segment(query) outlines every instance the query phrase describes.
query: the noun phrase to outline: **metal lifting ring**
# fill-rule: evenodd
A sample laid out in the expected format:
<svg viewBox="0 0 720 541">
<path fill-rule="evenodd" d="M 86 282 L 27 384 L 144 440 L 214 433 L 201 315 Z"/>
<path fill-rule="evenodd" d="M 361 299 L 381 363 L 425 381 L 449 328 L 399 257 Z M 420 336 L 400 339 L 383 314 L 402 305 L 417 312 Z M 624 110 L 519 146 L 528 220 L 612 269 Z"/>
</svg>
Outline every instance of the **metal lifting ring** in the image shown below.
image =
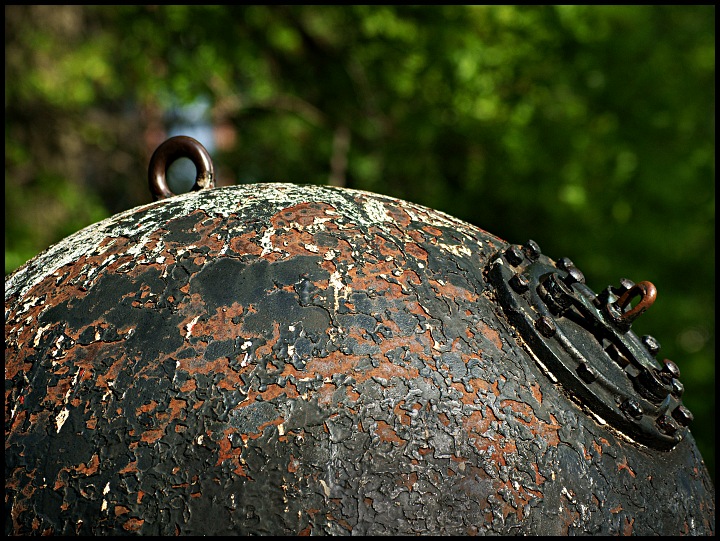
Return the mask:
<svg viewBox="0 0 720 541">
<path fill-rule="evenodd" d="M 196 167 L 196 179 L 191 191 L 197 191 L 203 189 L 209 189 L 214 187 L 214 168 L 208 151 L 195 139 L 185 136 L 176 136 L 168 139 L 157 148 L 150 159 L 148 174 L 149 189 L 155 201 L 171 197 L 175 195 L 168 187 L 166 176 L 167 169 L 173 162 L 180 158 L 189 158 Z"/>
<path fill-rule="evenodd" d="M 630 323 L 646 311 L 654 302 L 657 296 L 656 288 L 650 281 L 642 281 L 635 284 L 621 295 L 616 302 L 616 304 L 622 313 L 625 308 L 635 296 L 640 295 L 641 299 L 636 306 L 621 315 L 619 319 L 624 322 Z"/>
</svg>

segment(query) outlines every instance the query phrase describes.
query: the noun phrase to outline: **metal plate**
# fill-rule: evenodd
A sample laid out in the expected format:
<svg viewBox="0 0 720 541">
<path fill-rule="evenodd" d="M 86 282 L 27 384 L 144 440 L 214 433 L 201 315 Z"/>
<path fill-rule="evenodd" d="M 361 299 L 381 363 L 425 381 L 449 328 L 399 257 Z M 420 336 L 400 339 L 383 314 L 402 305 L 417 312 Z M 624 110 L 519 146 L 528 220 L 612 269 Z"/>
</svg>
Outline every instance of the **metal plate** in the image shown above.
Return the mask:
<svg viewBox="0 0 720 541">
<path fill-rule="evenodd" d="M 647 345 L 629 329 L 629 318 L 623 318 L 635 308 L 618 306 L 618 298 L 637 285 L 625 280 L 625 287 L 617 289 L 609 287 L 598 296 L 584 284 L 584 276 L 565 258 L 560 267 L 541 253 L 536 243 L 531 241 L 523 247 L 514 244 L 490 262 L 489 279 L 496 287 L 500 303 L 524 342 L 543 369 L 602 423 L 607 423 L 635 441 L 656 449 L 670 449 L 684 437 L 693 415 L 681 403 L 682 386 L 675 376 L 680 376 L 676 366 L 671 361 L 662 366 L 651 356 L 652 341 L 646 340 Z"/>
</svg>

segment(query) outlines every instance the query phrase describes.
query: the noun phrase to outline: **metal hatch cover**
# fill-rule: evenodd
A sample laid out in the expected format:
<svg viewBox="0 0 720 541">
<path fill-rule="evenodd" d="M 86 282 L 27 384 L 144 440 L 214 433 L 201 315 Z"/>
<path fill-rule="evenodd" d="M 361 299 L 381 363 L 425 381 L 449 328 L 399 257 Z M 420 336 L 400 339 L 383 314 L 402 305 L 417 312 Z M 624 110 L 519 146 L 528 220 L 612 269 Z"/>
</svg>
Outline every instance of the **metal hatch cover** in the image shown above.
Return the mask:
<svg viewBox="0 0 720 541">
<path fill-rule="evenodd" d="M 661 365 L 655 358 L 660 346 L 652 336 L 639 337 L 630 330 L 632 322 L 652 304 L 656 295 L 655 287 L 649 282 L 634 283 L 625 278 L 619 287 L 610 286 L 597 295 L 585 283 L 583 273 L 567 258 L 562 258 L 556 263 L 541 253 L 538 244 L 531 240 L 522 246 L 513 244 L 490 260 L 487 271 L 489 282 L 495 286 L 499 303 L 542 369 L 549 372 L 573 398 L 611 426 L 638 443 L 661 450 L 669 450 L 682 440 L 692 419 L 692 414 L 681 402 L 683 387 L 679 380 L 679 369 L 672 361 L 665 359 Z M 633 307 L 630 302 L 637 297 L 639 301 Z"/>
</svg>

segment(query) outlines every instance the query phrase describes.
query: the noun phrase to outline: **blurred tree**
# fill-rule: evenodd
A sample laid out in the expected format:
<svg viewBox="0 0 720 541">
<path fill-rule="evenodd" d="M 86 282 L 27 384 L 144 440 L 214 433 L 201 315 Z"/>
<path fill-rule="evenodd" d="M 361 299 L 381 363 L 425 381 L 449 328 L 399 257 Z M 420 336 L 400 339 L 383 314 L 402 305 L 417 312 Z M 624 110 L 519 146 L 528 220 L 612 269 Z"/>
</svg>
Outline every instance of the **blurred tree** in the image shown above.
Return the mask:
<svg viewBox="0 0 720 541">
<path fill-rule="evenodd" d="M 5 273 L 84 225 L 150 200 L 144 181 L 148 156 L 167 135 L 177 111 L 197 103 L 209 103 L 210 117 L 202 120 L 214 129 L 213 153 L 220 184 L 279 181 L 334 184 L 388 194 L 448 212 L 515 243 L 534 238 L 551 257 L 571 256 L 596 291 L 625 277 L 655 282 L 659 292 L 657 304 L 634 326 L 638 334 L 651 333 L 662 341 L 661 354 L 679 362 L 687 391 L 684 400 L 696 417 L 693 433 L 714 476 L 714 33 L 715 7 L 694 6 L 5 6 L 6 99 Z"/>
</svg>

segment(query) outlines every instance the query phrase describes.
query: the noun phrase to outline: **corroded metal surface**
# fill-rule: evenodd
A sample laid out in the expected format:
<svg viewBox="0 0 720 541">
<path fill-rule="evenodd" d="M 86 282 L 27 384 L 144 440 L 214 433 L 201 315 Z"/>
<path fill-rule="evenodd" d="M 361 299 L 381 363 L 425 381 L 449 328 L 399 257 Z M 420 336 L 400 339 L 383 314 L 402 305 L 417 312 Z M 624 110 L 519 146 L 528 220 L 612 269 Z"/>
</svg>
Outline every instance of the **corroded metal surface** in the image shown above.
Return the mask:
<svg viewBox="0 0 720 541">
<path fill-rule="evenodd" d="M 504 316 L 482 272 L 492 256 L 509 245 L 486 232 L 441 213 L 387 197 L 342 189 L 274 184 L 226 188 L 190 193 L 128 211 L 81 231 L 37 257 L 6 280 L 5 367 L 6 534 L 120 534 L 714 534 L 714 491 L 691 435 L 667 452 L 631 442 L 580 409 L 540 370 Z"/>
</svg>

